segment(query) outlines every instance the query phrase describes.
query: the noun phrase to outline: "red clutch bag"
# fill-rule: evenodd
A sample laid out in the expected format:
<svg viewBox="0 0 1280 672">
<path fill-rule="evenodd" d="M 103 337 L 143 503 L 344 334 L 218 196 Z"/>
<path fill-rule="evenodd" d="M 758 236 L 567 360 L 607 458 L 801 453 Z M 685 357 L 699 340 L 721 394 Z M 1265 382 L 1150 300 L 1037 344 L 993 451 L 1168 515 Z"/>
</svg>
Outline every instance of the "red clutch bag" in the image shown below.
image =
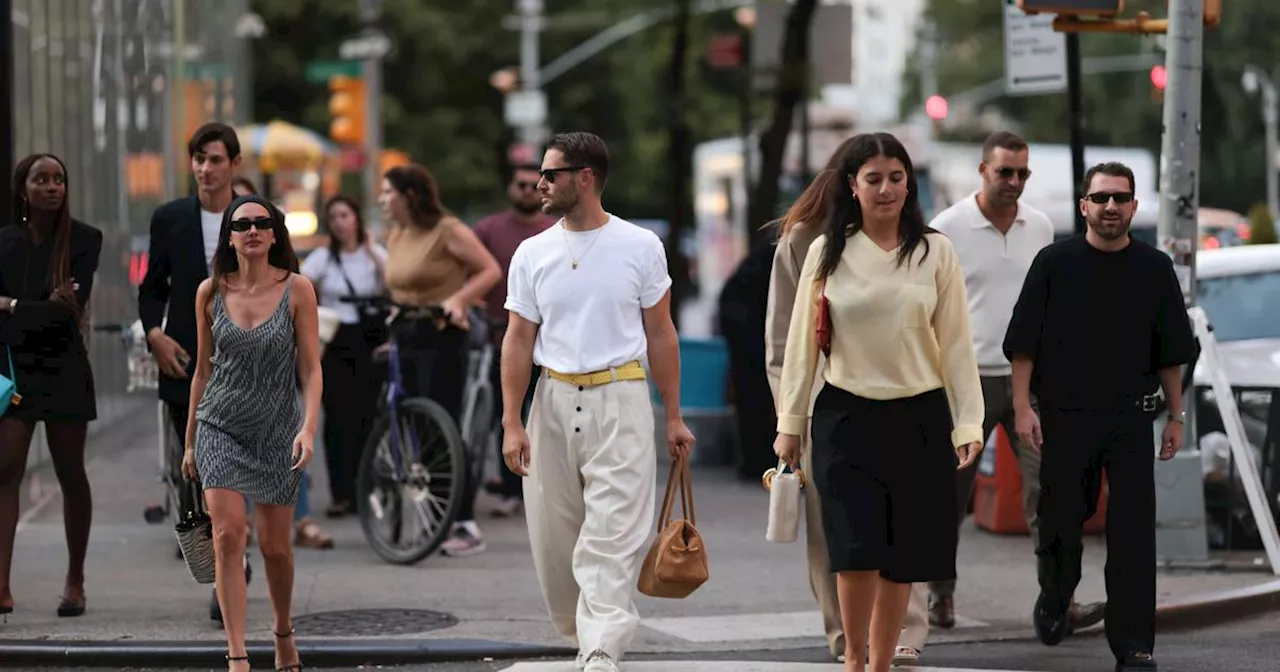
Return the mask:
<svg viewBox="0 0 1280 672">
<path fill-rule="evenodd" d="M 816 337 L 817 345 L 824 355 L 829 357 L 831 348 L 832 326 L 829 301 L 825 295 L 825 279 L 822 284 L 822 288 L 819 301 L 817 322 L 816 329 Z"/>
</svg>

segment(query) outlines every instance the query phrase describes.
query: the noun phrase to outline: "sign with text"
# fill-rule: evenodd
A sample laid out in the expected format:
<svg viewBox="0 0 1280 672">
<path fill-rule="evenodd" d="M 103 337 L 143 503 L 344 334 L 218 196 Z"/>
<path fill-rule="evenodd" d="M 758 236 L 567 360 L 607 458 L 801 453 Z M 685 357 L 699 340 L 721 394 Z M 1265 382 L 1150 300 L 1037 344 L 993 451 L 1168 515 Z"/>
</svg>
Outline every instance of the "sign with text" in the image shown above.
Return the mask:
<svg viewBox="0 0 1280 672">
<path fill-rule="evenodd" d="M 1020 8 L 1015 0 L 1005 0 L 1004 16 L 1005 88 L 1007 95 L 1024 95 L 1062 92 L 1067 88 L 1067 66 L 1065 36 L 1053 30 L 1054 15 L 1048 14 L 1027 14 Z"/>
</svg>

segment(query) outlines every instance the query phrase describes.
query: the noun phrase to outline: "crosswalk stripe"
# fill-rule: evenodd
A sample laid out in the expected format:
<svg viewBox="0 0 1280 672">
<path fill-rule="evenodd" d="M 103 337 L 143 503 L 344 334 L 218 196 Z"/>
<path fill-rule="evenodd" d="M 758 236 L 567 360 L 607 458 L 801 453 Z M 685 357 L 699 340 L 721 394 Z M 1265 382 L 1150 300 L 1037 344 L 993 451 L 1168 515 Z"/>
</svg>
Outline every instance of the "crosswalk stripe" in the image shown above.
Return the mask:
<svg viewBox="0 0 1280 672">
<path fill-rule="evenodd" d="M 748 661 L 649 661 L 633 662 L 625 661 L 625 672 L 838 672 L 844 668 L 839 664 Z M 571 660 L 551 662 L 521 662 L 507 668 L 505 672 L 571 672 L 575 669 Z M 1026 670 L 982 670 L 965 668 L 911 667 L 894 668 L 903 672 L 1034 672 Z"/>
<path fill-rule="evenodd" d="M 823 620 L 820 612 L 816 611 L 800 612 L 747 614 L 712 616 L 655 618 L 646 618 L 641 622 L 644 626 L 670 636 L 693 642 L 722 642 L 772 640 L 815 637 L 824 639 Z M 955 630 L 988 627 L 987 623 L 957 615 Z"/>
</svg>

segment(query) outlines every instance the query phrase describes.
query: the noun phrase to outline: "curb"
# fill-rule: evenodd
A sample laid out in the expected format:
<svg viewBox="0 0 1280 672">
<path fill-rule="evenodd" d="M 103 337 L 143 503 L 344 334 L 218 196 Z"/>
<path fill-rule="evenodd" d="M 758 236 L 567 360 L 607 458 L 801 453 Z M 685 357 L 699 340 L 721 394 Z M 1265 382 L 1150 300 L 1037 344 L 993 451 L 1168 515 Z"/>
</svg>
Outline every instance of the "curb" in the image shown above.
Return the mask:
<svg viewBox="0 0 1280 672">
<path fill-rule="evenodd" d="M 330 642 L 298 642 L 301 658 L 308 667 L 323 667 L 476 661 L 490 659 L 572 658 L 578 652 L 573 648 L 479 640 L 442 639 L 394 640 L 377 639 Z M 226 646 L 218 642 L 147 642 L 69 641 L 61 642 L 0 640 L 0 667 L 47 666 L 70 667 L 80 666 L 97 667 L 159 666 L 219 667 L 225 664 Z M 270 667 L 274 663 L 272 643 L 260 641 L 249 643 L 247 649 L 253 665 Z"/>
<path fill-rule="evenodd" d="M 1173 600 L 1159 605 L 1156 611 L 1157 628 L 1171 630 L 1201 627 L 1242 619 L 1262 613 L 1280 609 L 1280 580 L 1243 588 L 1217 591 Z"/>
</svg>

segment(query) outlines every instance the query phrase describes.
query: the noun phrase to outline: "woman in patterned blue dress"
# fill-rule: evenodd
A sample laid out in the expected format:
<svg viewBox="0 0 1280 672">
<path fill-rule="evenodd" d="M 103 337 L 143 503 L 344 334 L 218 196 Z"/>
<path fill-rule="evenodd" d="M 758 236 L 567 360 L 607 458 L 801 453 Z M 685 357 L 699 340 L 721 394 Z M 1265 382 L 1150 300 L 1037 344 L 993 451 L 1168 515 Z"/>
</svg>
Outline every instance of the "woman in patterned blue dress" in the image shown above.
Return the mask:
<svg viewBox="0 0 1280 672">
<path fill-rule="evenodd" d="M 293 512 L 305 467 L 312 457 L 322 390 L 316 294 L 311 282 L 300 275 L 282 213 L 266 199 L 252 195 L 237 198 L 225 212 L 213 262 L 213 275 L 199 286 L 197 294 L 198 355 L 191 388 L 191 407 L 198 410 L 188 418 L 183 473 L 187 478 L 200 480 L 213 526 L 216 563 L 216 588 L 229 648 L 227 658 L 232 670 L 249 669 L 245 646 L 246 584 L 241 565 L 246 542 L 246 499 L 252 502 L 273 607 L 277 670 L 301 670 L 290 614 L 294 570 L 292 552 Z"/>
</svg>

